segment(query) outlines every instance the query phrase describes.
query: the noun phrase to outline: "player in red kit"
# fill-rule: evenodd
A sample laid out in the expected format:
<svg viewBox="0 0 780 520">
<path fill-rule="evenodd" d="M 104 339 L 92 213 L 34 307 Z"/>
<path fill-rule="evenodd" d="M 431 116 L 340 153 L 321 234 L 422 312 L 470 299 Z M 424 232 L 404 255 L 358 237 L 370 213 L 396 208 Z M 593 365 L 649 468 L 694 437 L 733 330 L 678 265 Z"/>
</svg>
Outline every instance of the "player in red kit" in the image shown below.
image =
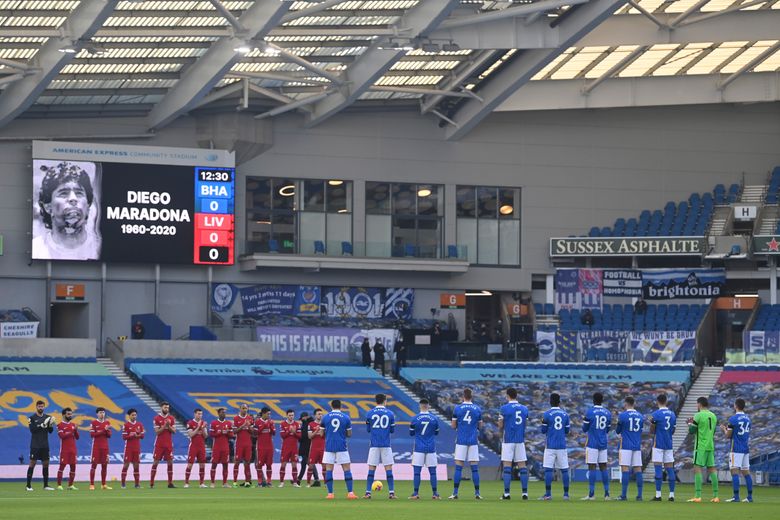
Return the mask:
<svg viewBox="0 0 780 520">
<path fill-rule="evenodd" d="M 280 422 L 280 435 L 282 439 L 282 447 L 280 463 L 280 480 L 279 487 L 284 487 L 284 482 L 286 466 L 288 462 L 291 464 L 292 473 L 291 474 L 293 487 L 301 487 L 297 481 L 297 470 L 298 442 L 301 436 L 301 432 L 300 423 L 294 419 L 294 412 L 291 408 L 286 411 L 286 419 Z"/>
<path fill-rule="evenodd" d="M 252 487 L 251 473 L 252 445 L 252 433 L 253 423 L 251 418 L 248 414 L 248 407 L 245 403 L 240 406 L 239 415 L 236 415 L 233 420 L 233 430 L 236 436 L 233 475 L 233 487 L 238 487 L 238 481 L 239 465 L 243 462 L 245 481 L 242 485 L 244 487 Z"/>
<path fill-rule="evenodd" d="M 89 490 L 95 490 L 94 483 L 97 464 L 101 464 L 101 487 L 105 490 L 113 489 L 106 485 L 107 468 L 109 456 L 109 439 L 112 433 L 110 424 L 106 417 L 105 409 L 99 406 L 96 410 L 97 419 L 91 422 L 90 433 L 92 440 L 90 479 Z"/>
<path fill-rule="evenodd" d="M 323 464 L 323 458 L 325 447 L 325 429 L 321 427 L 321 423 L 323 415 L 323 409 L 317 408 L 314 412 L 315 420 L 309 424 L 309 428 L 308 435 L 311 441 L 308 464 L 307 477 L 307 487 L 311 487 L 311 481 L 314 469 L 316 464 L 320 464 L 323 478 L 325 475 L 325 470 Z M 315 487 L 320 482 L 315 481 Z"/>
<path fill-rule="evenodd" d="M 66 465 L 70 465 L 70 472 L 68 482 L 68 489 L 75 491 L 78 489 L 74 486 L 77 453 L 76 442 L 79 438 L 79 432 L 76 426 L 72 421 L 73 413 L 71 408 L 67 407 L 61 410 L 62 420 L 57 426 L 58 435 L 61 441 L 60 458 L 59 468 L 57 474 L 57 490 L 63 490 L 62 483 L 63 473 Z"/>
<path fill-rule="evenodd" d="M 172 437 L 176 430 L 175 421 L 174 417 L 170 413 L 170 404 L 164 401 L 161 405 L 161 413 L 155 416 L 153 421 L 154 431 L 156 435 L 153 457 L 153 464 L 151 470 L 150 487 L 153 489 L 159 460 L 167 460 L 168 488 L 175 488 L 173 481 L 173 448 Z"/>
<path fill-rule="evenodd" d="M 205 440 L 208 436 L 208 426 L 206 422 L 202 420 L 203 412 L 200 408 L 194 409 L 194 416 L 192 420 L 188 421 L 186 433 L 190 440 L 188 451 L 187 463 L 184 488 L 189 488 L 189 480 L 193 463 L 197 460 L 199 467 L 199 487 L 203 488 L 208 487 L 204 484 L 205 474 L 206 453 Z"/>
<path fill-rule="evenodd" d="M 131 463 L 133 464 L 133 475 L 136 489 L 141 488 L 140 483 L 140 471 L 139 467 L 140 459 L 140 440 L 144 438 L 145 434 L 145 430 L 142 424 L 137 421 L 137 409 L 130 408 L 127 412 L 128 421 L 124 424 L 122 432 L 122 437 L 125 442 L 123 467 L 121 473 L 121 485 L 122 489 L 126 489 L 126 481 L 128 468 Z"/>
<path fill-rule="evenodd" d="M 228 474 L 229 452 L 229 440 L 233 435 L 233 426 L 232 422 L 226 419 L 226 411 L 224 407 L 217 410 L 218 418 L 211 423 L 209 433 L 213 440 L 211 462 L 211 487 L 215 488 L 216 469 L 218 464 L 222 464 L 222 481 L 223 487 L 231 487 L 227 484 Z"/>
<path fill-rule="evenodd" d="M 273 440 L 276 430 L 274 422 L 270 418 L 270 408 L 264 406 L 255 422 L 255 429 L 257 433 L 257 450 L 256 469 L 258 476 L 258 481 L 263 481 L 260 485 L 263 487 L 271 487 L 273 457 L 274 453 Z M 266 479 L 262 478 L 262 468 L 265 466 L 266 472 Z"/>
</svg>

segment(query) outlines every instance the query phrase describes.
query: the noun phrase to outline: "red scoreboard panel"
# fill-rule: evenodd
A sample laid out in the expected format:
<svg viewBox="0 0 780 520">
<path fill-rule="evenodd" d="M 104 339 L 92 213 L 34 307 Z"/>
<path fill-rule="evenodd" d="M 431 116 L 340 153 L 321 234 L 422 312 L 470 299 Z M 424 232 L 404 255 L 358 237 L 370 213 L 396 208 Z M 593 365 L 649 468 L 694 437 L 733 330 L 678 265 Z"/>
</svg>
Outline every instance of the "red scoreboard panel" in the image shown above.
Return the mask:
<svg viewBox="0 0 780 520">
<path fill-rule="evenodd" d="M 193 262 L 197 264 L 230 265 L 234 264 L 234 204 L 235 170 L 231 168 L 196 168 L 195 175 L 195 205 Z"/>
</svg>

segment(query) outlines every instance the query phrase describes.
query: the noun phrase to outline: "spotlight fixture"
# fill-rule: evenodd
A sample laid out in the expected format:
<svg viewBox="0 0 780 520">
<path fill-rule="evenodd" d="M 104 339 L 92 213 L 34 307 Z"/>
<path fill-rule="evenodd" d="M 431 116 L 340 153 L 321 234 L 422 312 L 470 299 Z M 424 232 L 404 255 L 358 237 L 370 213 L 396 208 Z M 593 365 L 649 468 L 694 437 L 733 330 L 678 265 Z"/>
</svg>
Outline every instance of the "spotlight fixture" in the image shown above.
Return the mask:
<svg viewBox="0 0 780 520">
<path fill-rule="evenodd" d="M 438 53 L 440 50 L 440 45 L 432 42 L 423 42 L 420 47 L 423 52 L 434 53 Z"/>
<path fill-rule="evenodd" d="M 418 190 L 417 195 L 420 197 L 427 197 L 431 195 L 432 191 L 428 188 L 422 188 Z"/>
<path fill-rule="evenodd" d="M 442 45 L 442 50 L 445 52 L 456 52 L 461 50 L 460 46 L 456 43 L 455 43 L 451 41 Z"/>
<path fill-rule="evenodd" d="M 251 52 L 253 48 L 248 42 L 242 42 L 232 49 L 236 52 L 240 54 L 245 55 Z"/>
<path fill-rule="evenodd" d="M 513 213 L 513 206 L 508 204 L 504 205 L 503 205 L 499 208 L 499 212 L 503 215 L 509 215 Z"/>
<path fill-rule="evenodd" d="M 60 52 L 67 54 L 76 54 L 78 51 L 78 49 L 75 43 L 77 43 L 75 41 L 71 41 L 67 44 L 62 46 L 57 50 Z"/>
<path fill-rule="evenodd" d="M 328 183 L 331 186 L 338 186 L 342 185 L 344 181 L 342 180 L 329 180 Z"/>
<path fill-rule="evenodd" d="M 293 196 L 295 193 L 295 188 L 294 184 L 290 184 L 279 188 L 278 192 L 281 196 L 288 197 Z"/>
</svg>

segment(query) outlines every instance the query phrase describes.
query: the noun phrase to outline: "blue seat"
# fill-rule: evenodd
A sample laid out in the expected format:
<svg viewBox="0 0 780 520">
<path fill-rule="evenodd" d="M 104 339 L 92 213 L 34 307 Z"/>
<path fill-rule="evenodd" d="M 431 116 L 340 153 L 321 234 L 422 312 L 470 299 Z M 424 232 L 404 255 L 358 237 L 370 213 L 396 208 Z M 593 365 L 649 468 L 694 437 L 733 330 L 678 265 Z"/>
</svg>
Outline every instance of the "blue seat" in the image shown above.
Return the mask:
<svg viewBox="0 0 780 520">
<path fill-rule="evenodd" d="M 314 243 L 314 251 L 315 255 L 323 255 L 326 253 L 325 244 L 324 242 L 320 240 L 316 240 Z"/>
<path fill-rule="evenodd" d="M 548 315 L 554 315 L 555 313 L 555 308 L 554 304 L 548 303 L 547 302 L 544 306 L 544 313 Z"/>
<path fill-rule="evenodd" d="M 353 254 L 353 247 L 351 242 L 347 241 L 342 241 L 341 245 L 342 249 L 342 255 L 347 256 L 352 256 Z"/>
<path fill-rule="evenodd" d="M 594 227 L 591 228 L 588 235 L 590 237 L 599 237 L 600 235 L 600 228 L 594 226 Z"/>
<path fill-rule="evenodd" d="M 459 257 L 458 253 L 458 249 L 456 245 L 448 245 L 447 248 L 447 252 L 448 258 L 451 258 L 456 259 Z"/>
<path fill-rule="evenodd" d="M 269 253 L 278 253 L 279 251 L 279 244 L 277 240 L 275 239 L 270 239 L 268 243 L 268 247 Z"/>
<path fill-rule="evenodd" d="M 417 255 L 417 248 L 415 245 L 411 244 L 406 244 L 404 247 L 404 256 L 409 257 L 416 257 Z"/>
</svg>

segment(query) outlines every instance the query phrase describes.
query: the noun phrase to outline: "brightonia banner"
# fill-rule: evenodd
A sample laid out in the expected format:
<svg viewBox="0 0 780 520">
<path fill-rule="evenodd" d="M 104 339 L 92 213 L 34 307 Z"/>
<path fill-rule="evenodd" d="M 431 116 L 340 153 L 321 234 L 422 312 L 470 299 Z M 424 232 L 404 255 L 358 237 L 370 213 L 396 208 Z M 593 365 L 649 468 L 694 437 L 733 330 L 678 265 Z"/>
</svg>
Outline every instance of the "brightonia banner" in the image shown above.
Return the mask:
<svg viewBox="0 0 780 520">
<path fill-rule="evenodd" d="M 572 237 L 568 238 L 550 238 L 550 257 L 636 256 L 702 256 L 706 251 L 706 239 L 702 237 L 632 237 L 610 238 L 581 238 Z"/>
</svg>

